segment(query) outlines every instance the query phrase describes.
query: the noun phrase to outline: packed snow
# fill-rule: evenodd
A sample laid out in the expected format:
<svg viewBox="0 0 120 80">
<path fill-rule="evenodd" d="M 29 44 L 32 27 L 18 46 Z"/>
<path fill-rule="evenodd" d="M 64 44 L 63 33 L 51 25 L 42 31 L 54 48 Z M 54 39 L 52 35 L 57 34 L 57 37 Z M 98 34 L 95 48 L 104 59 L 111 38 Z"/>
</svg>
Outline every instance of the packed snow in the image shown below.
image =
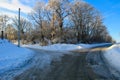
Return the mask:
<svg viewBox="0 0 120 80">
<path fill-rule="evenodd" d="M 45 50 L 54 51 L 68 51 L 77 49 L 81 49 L 82 47 L 77 45 L 71 44 L 56 44 L 45 46 L 41 46 L 37 44 L 38 45 L 24 45 L 24 47 L 27 47 L 32 48 Z"/>
<path fill-rule="evenodd" d="M 120 71 L 120 44 L 116 44 L 112 46 L 107 49 L 103 55 L 104 55 L 104 56 L 111 66 L 119 71 Z"/>
<path fill-rule="evenodd" d="M 103 46 L 108 44 L 112 44 L 111 43 L 107 43 L 97 44 L 67 44 L 63 43 L 65 44 L 56 44 L 45 46 L 40 46 L 39 44 L 31 45 L 23 45 L 23 47 L 27 47 L 31 48 L 44 50 L 53 51 L 69 51 L 81 49 L 91 48 Z"/>
<path fill-rule="evenodd" d="M 5 40 L 1 40 L 0 38 L 0 74 L 6 72 L 4 71 L 12 70 L 16 69 L 22 66 L 33 57 L 33 51 L 30 50 L 25 48 L 19 47 L 18 47 L 7 40 L 3 39 Z M 95 45 L 83 44 L 56 44 L 45 46 L 41 46 L 37 44 L 35 45 L 24 45 L 22 46 L 32 48 L 45 50 L 52 51 L 70 51 L 80 49 L 95 47 L 97 45 L 93 44 Z M 51 56 L 50 55 L 46 53 L 47 54 L 42 55 L 44 54 L 41 54 L 41 59 L 43 60 L 41 60 L 43 64 L 50 61 L 51 58 L 54 57 L 58 56 L 58 57 L 62 56 L 61 52 L 60 54 L 56 54 Z"/>
<path fill-rule="evenodd" d="M 4 72 L 9 70 L 13 70 L 20 67 L 20 66 L 24 65 L 24 63 L 28 61 L 33 55 L 33 52 L 31 50 L 24 48 L 17 47 L 17 46 L 11 43 L 7 40 L 3 39 L 5 40 L 1 40 L 0 38 L 0 74 Z"/>
<path fill-rule="evenodd" d="M 94 44 L 77 44 L 80 46 L 84 48 L 94 48 L 99 47 L 103 47 L 108 46 L 113 44 L 111 43 L 101 43 L 97 44 L 98 43 Z"/>
</svg>

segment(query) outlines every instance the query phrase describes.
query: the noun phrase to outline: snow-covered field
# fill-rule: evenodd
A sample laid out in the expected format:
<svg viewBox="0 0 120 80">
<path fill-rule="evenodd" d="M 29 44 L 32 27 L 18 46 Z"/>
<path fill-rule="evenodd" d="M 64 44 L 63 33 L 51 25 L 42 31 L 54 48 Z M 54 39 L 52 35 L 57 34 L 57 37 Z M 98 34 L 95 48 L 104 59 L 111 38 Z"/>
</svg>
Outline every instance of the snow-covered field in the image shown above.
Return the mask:
<svg viewBox="0 0 120 80">
<path fill-rule="evenodd" d="M 33 52 L 31 50 L 24 48 L 17 47 L 17 46 L 11 43 L 7 40 L 1 40 L 0 38 L 0 74 L 6 71 L 11 70 L 12 70 L 21 66 L 28 60 L 33 56 Z"/>
<path fill-rule="evenodd" d="M 104 52 L 104 56 L 111 66 L 116 69 L 120 72 L 120 44 L 114 44 L 114 45 L 110 47 Z"/>
</svg>

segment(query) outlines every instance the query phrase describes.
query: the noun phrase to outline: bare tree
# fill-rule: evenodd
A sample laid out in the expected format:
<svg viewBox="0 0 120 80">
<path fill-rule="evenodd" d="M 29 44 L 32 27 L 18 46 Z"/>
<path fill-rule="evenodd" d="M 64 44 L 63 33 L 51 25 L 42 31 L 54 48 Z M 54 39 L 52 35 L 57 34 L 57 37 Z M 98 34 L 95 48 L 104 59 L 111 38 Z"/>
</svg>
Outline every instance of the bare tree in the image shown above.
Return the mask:
<svg viewBox="0 0 120 80">
<path fill-rule="evenodd" d="M 69 8 L 70 3 L 69 0 L 49 0 L 48 5 L 53 14 L 52 13 L 53 18 L 52 16 L 52 21 L 53 23 L 52 24 L 58 24 L 61 34 L 62 37 L 63 33 L 63 29 L 66 18 L 69 16 L 69 10 L 70 6 Z M 54 26 L 55 25 L 53 25 L 53 26 Z"/>
<path fill-rule="evenodd" d="M 7 25 L 8 20 L 9 22 L 9 17 L 6 15 L 0 15 L 0 23 L 1 35 L 2 40 L 3 39 L 5 34 L 4 33 L 5 29 Z"/>
<path fill-rule="evenodd" d="M 108 34 L 106 27 L 103 25 L 102 21 L 103 21 L 101 16 L 99 12 L 93 7 L 85 2 L 80 0 L 80 1 L 75 0 L 73 4 L 72 3 L 71 12 L 70 19 L 74 25 L 76 30 L 77 41 L 79 42 L 88 43 L 96 41 L 101 42 L 99 41 L 103 41 L 103 38 L 101 38 Z M 104 36 L 103 34 L 104 32 Z"/>
<path fill-rule="evenodd" d="M 45 14 L 46 10 L 45 12 L 45 3 L 43 2 L 36 2 L 36 5 L 34 7 L 34 12 L 30 13 L 30 18 L 34 21 L 37 26 L 38 33 L 39 32 L 41 35 L 41 41 L 44 41 L 44 33 L 43 35 L 44 30 L 43 32 L 44 25 L 43 24 L 45 20 L 46 22 Z"/>
<path fill-rule="evenodd" d="M 31 26 L 32 25 L 31 22 L 24 18 L 21 18 L 20 21 L 20 30 L 21 38 L 23 41 L 23 43 L 26 38 L 25 36 L 27 31 Z M 13 26 L 16 27 L 17 31 L 18 29 L 18 21 L 17 17 L 16 17 L 12 19 L 13 23 Z"/>
<path fill-rule="evenodd" d="M 16 40 L 17 38 L 17 30 L 11 25 L 13 24 L 8 24 L 6 28 L 5 29 L 6 33 L 5 31 L 6 37 L 7 39 L 12 40 Z"/>
<path fill-rule="evenodd" d="M 30 15 L 31 19 L 35 22 L 36 28 L 36 30 L 35 31 L 39 34 L 35 35 L 44 41 L 46 38 L 54 42 L 64 42 L 68 41 L 67 38 L 69 38 L 69 39 L 74 37 L 74 39 L 77 39 L 77 42 L 87 43 L 98 42 L 103 42 L 108 40 L 104 38 L 109 35 L 107 31 L 106 26 L 104 26 L 102 18 L 99 12 L 93 7 L 89 4 L 85 2 L 82 0 L 72 0 L 74 1 L 66 0 L 49 0 L 48 3 L 41 2 L 37 2 L 32 13 Z M 66 41 L 61 41 L 64 39 Z M 67 28 L 68 27 L 70 28 Z M 71 35 L 68 35 L 69 34 Z"/>
</svg>

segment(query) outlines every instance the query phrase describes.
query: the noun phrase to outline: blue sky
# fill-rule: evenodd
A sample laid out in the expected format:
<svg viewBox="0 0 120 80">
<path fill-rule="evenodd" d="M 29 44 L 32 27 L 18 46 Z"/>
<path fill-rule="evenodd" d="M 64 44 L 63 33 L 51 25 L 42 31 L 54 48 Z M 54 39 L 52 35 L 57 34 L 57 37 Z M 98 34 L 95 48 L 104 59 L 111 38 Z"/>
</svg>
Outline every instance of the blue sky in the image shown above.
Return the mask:
<svg viewBox="0 0 120 80">
<path fill-rule="evenodd" d="M 84 0 L 89 3 L 93 6 L 98 10 L 99 10 L 100 14 L 101 13 L 103 17 L 103 21 L 106 26 L 107 27 L 110 34 L 113 38 L 114 39 L 118 42 L 120 42 L 120 0 Z"/>
<path fill-rule="evenodd" d="M 110 34 L 113 38 L 114 39 L 118 42 L 120 42 L 120 21 L 119 23 L 120 19 L 120 0 L 84 0 L 87 2 L 97 9 L 102 15 L 103 17 L 103 21 L 106 26 L 107 27 Z M 21 9 L 21 11 L 22 15 L 26 16 L 30 11 L 31 13 L 32 8 L 37 0 L 0 0 L 0 14 L 6 14 L 12 17 L 16 16 L 17 14 L 19 6 Z M 45 1 L 47 1 L 47 0 L 43 0 Z M 42 1 L 44 1 L 42 0 L 40 0 Z"/>
</svg>

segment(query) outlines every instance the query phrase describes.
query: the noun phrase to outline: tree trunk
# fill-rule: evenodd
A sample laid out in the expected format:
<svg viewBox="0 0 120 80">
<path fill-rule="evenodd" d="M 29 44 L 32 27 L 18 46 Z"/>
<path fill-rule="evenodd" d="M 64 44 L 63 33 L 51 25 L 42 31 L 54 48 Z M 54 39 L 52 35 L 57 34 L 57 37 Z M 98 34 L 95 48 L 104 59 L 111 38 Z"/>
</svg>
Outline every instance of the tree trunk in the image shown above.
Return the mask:
<svg viewBox="0 0 120 80">
<path fill-rule="evenodd" d="M 4 39 L 4 31 L 1 31 L 1 39 Z"/>
<path fill-rule="evenodd" d="M 80 40 L 80 32 L 78 30 L 77 37 L 77 41 L 79 44 Z"/>
<path fill-rule="evenodd" d="M 62 21 L 59 22 L 60 32 L 60 38 L 62 41 L 63 37 L 63 25 Z"/>
</svg>

